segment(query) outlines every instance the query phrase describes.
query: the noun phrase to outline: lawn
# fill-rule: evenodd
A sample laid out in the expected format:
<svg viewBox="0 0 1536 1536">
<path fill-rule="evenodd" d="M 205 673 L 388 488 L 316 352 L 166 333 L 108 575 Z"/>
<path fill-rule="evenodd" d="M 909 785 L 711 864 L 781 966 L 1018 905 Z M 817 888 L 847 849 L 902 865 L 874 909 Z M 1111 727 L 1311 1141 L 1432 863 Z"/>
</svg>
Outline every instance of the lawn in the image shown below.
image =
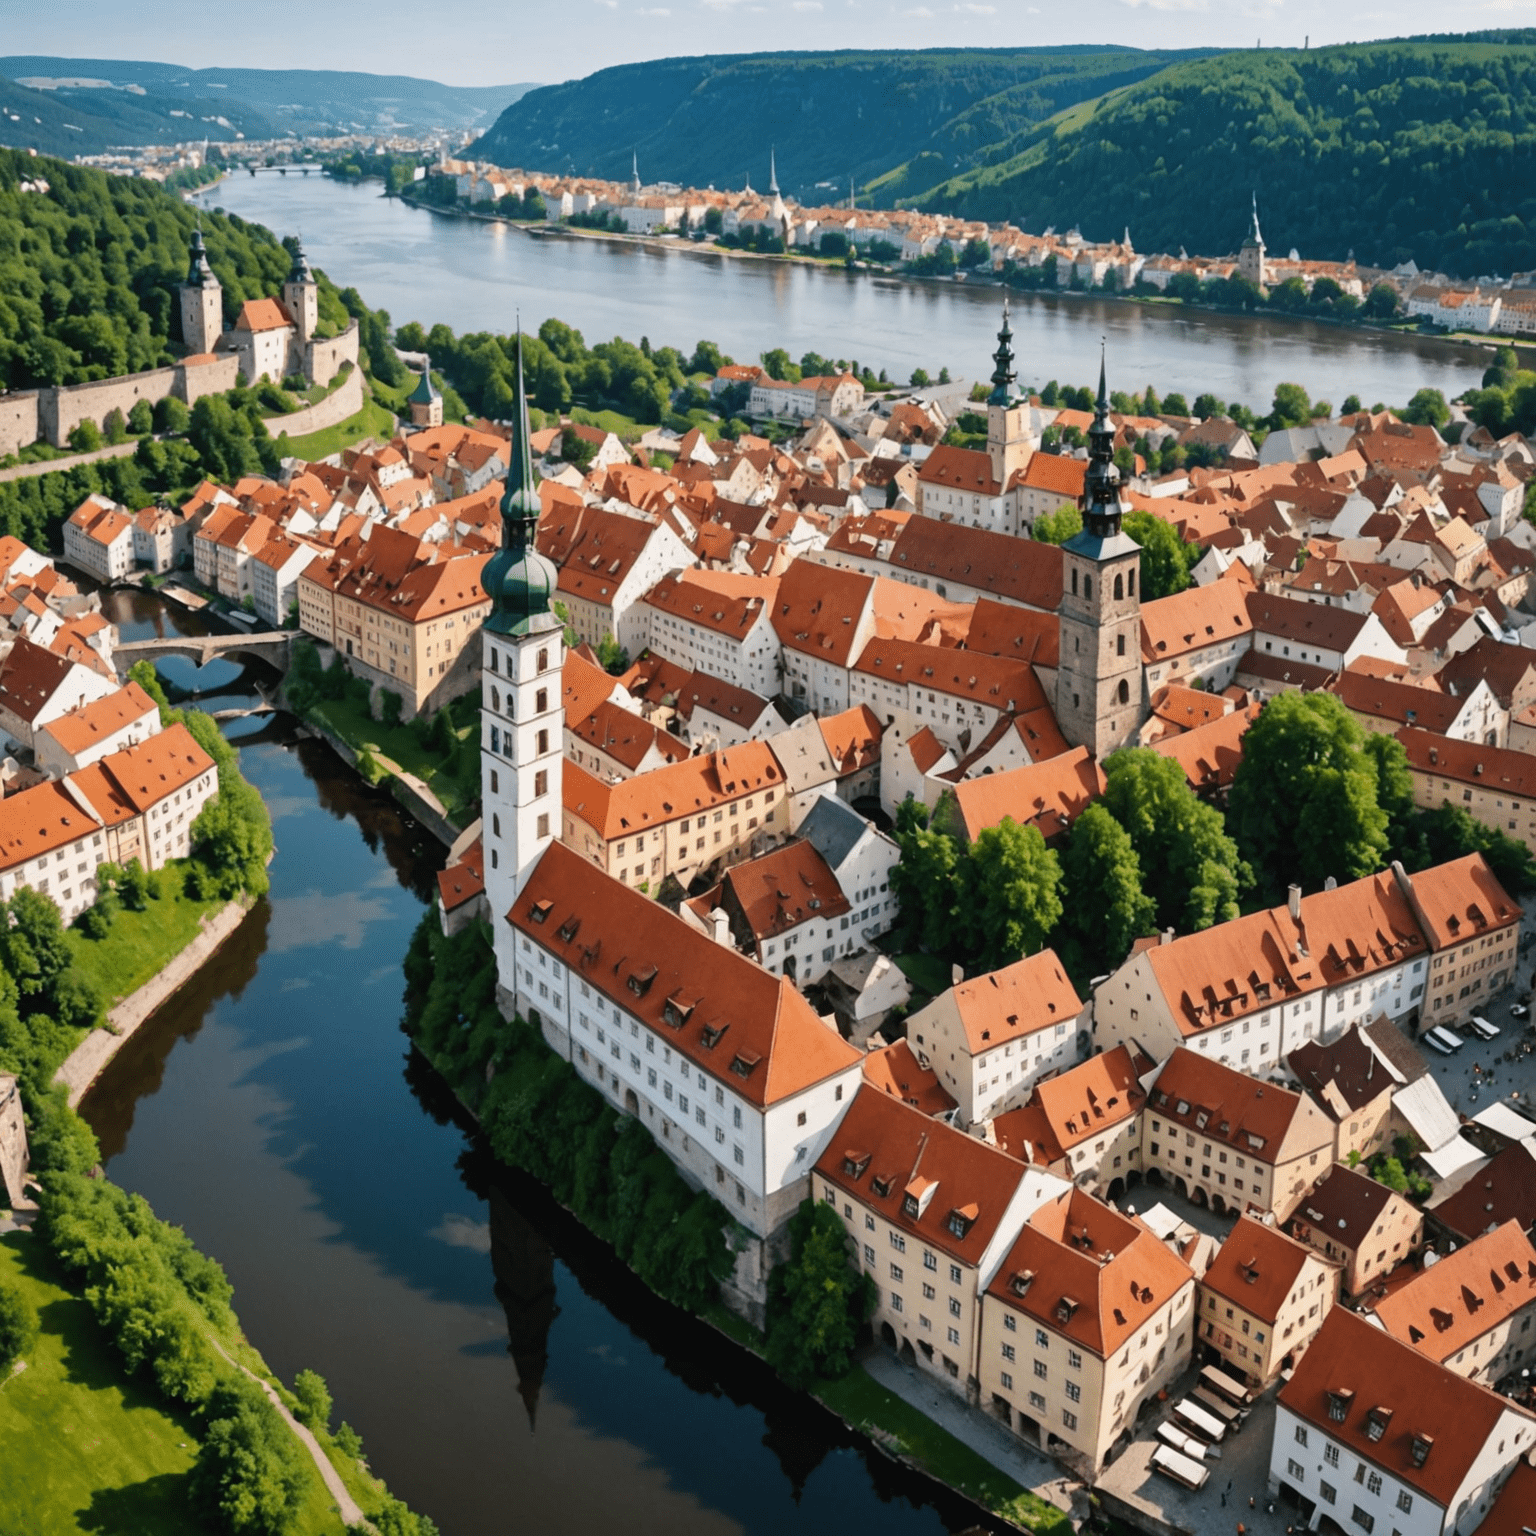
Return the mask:
<svg viewBox="0 0 1536 1536">
<path fill-rule="evenodd" d="M 874 1381 L 862 1368 L 857 1366 L 841 1380 L 818 1382 L 813 1392 L 833 1411 L 880 1444 L 920 1466 L 928 1474 L 1017 1525 L 1044 1536 L 1069 1536 L 1070 1524 L 1062 1511 L 1023 1487 L 910 1405 Z"/>
<path fill-rule="evenodd" d="M 310 711 L 353 747 L 387 759 L 427 783 L 457 826 L 467 825 L 480 794 L 480 764 L 478 746 L 479 698 L 471 693 L 453 701 L 450 710 L 459 744 L 451 767 L 445 767 L 440 753 L 423 747 L 410 725 L 389 726 L 372 718 L 367 709 L 351 700 L 317 700 Z"/>
<path fill-rule="evenodd" d="M 163 897 L 149 900 L 143 913 L 121 910 L 115 916 L 107 936 L 97 941 L 73 927 L 65 933 L 78 972 L 96 987 L 108 1005 L 130 994 L 156 974 L 198 934 L 200 917 L 225 905 L 220 899 L 196 901 L 182 893 L 186 864 L 174 861 L 161 872 Z"/>
<path fill-rule="evenodd" d="M 397 424 L 394 416 L 369 398 L 358 413 L 333 427 L 317 432 L 288 439 L 287 450 L 288 455 L 311 461 L 321 460 L 370 438 L 388 441 L 395 435 Z M 281 418 L 274 418 L 268 428 L 280 426 Z"/>
</svg>

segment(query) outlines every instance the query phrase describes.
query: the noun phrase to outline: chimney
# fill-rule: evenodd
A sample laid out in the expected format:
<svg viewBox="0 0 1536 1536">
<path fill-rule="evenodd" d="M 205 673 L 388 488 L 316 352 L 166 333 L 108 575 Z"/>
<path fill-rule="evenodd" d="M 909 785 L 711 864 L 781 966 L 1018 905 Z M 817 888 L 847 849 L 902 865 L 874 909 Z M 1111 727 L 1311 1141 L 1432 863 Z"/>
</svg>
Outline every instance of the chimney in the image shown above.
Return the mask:
<svg viewBox="0 0 1536 1536">
<path fill-rule="evenodd" d="M 1160 933 L 1159 940 L 1159 945 L 1166 945 L 1172 943 L 1175 937 L 1175 930 L 1172 926 Z"/>
<path fill-rule="evenodd" d="M 1302 888 L 1297 884 L 1291 884 L 1288 888 L 1288 909 L 1293 920 L 1299 922 L 1301 918 L 1301 908 Z"/>
<path fill-rule="evenodd" d="M 1337 889 L 1338 883 L 1337 878 L 1331 875 L 1326 878 L 1324 887 L 1325 891 L 1332 891 Z"/>
<path fill-rule="evenodd" d="M 709 919 L 713 941 L 723 946 L 730 947 L 729 919 L 725 911 L 718 907 L 711 910 L 709 914 Z"/>
<path fill-rule="evenodd" d="M 959 986 L 964 980 L 964 968 L 957 964 L 951 966 L 951 986 Z"/>
</svg>

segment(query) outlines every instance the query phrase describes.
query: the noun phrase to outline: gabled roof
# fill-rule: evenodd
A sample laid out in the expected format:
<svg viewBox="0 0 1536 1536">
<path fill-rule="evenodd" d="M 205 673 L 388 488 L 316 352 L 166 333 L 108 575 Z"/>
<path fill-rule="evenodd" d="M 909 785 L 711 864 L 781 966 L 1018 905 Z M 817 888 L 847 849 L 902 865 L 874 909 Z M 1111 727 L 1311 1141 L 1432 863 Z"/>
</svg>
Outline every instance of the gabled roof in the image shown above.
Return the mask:
<svg viewBox="0 0 1536 1536">
<path fill-rule="evenodd" d="M 733 919 L 733 926 L 741 927 L 757 945 L 814 919 L 836 918 L 849 912 L 849 903 L 831 869 L 812 843 L 796 839 L 773 851 L 727 869 L 721 881 L 722 904 Z"/>
<path fill-rule="evenodd" d="M 1142 649 L 1144 661 L 1149 665 L 1236 640 L 1253 629 L 1245 599 L 1251 595 L 1238 583 L 1218 581 L 1205 586 L 1191 586 L 1178 593 L 1145 603 L 1141 609 Z"/>
<path fill-rule="evenodd" d="M 1208 723 L 1152 742 L 1152 750 L 1179 763 L 1190 786 L 1196 790 L 1212 790 L 1231 786 L 1243 755 L 1242 744 L 1244 736 L 1263 710 L 1258 704 L 1217 717 Z"/>
<path fill-rule="evenodd" d="M 771 608 L 778 585 L 778 577 L 731 577 L 731 573 L 688 570 L 665 576 L 642 600 L 652 608 L 731 640 L 744 640 L 767 607 Z"/>
<path fill-rule="evenodd" d="M 293 321 L 283 304 L 271 297 L 245 300 L 234 324 L 233 330 L 253 333 L 292 327 Z"/>
<path fill-rule="evenodd" d="M 1510 749 L 1452 739 L 1424 728 L 1404 727 L 1395 737 L 1404 747 L 1410 768 L 1426 774 L 1523 798 L 1536 798 L 1536 757 Z"/>
<path fill-rule="evenodd" d="M 22 720 L 31 722 L 65 683 L 75 663 L 23 637 L 17 637 L 8 655 L 0 661 L 0 705 Z"/>
<path fill-rule="evenodd" d="M 1063 455 L 1038 451 L 1033 453 L 1022 474 L 1015 483 L 1027 488 L 1059 495 L 1064 501 L 1081 502 L 1084 496 L 1087 461 Z"/>
<path fill-rule="evenodd" d="M 1215 1142 L 1222 1142 L 1258 1162 L 1273 1165 L 1299 1114 L 1305 1113 L 1301 1095 L 1260 1081 L 1184 1047 L 1179 1047 L 1164 1065 L 1153 1088 L 1147 1108 L 1154 1115 Z"/>
<path fill-rule="evenodd" d="M 1263 592 L 1245 593 L 1249 619 L 1254 631 L 1321 648 L 1343 652 L 1355 642 L 1371 615 L 1355 614 L 1347 609 L 1274 596 Z"/>
<path fill-rule="evenodd" d="M 755 693 L 705 672 L 694 672 L 677 697 L 677 708 L 682 717 L 691 722 L 696 711 L 703 711 L 749 730 L 771 705 L 768 700 Z"/>
<path fill-rule="evenodd" d="M 1002 494 L 1004 488 L 994 475 L 990 456 L 987 452 L 941 444 L 933 448 L 920 469 L 918 476 L 920 482 L 978 496 L 996 497 Z"/>
<path fill-rule="evenodd" d="M 1465 1243 L 1511 1220 L 1528 1232 L 1536 1226 L 1536 1144 L 1529 1140 L 1512 1144 L 1472 1171 L 1445 1196 L 1432 1197 L 1427 1207 L 1433 1217 Z"/>
<path fill-rule="evenodd" d="M 0 870 L 9 870 L 41 855 L 66 846 L 96 829 L 99 824 L 87 816 L 59 781 L 49 780 L 0 800 Z"/>
<path fill-rule="evenodd" d="M 1154 1065 L 1144 1057 L 1133 1058 L 1128 1047 L 1121 1045 L 1092 1057 L 1069 1070 L 1037 1084 L 1029 1101 L 1040 1109 L 1059 1148 L 1068 1152 L 1084 1141 L 1095 1138 L 1139 1113 L 1148 1097 L 1139 1080 Z"/>
<path fill-rule="evenodd" d="M 965 644 L 967 650 L 1016 660 L 1054 670 L 1058 667 L 1060 624 L 1057 612 L 1039 612 L 981 597 L 976 600 Z"/>
<path fill-rule="evenodd" d="M 773 625 L 782 645 L 837 667 L 846 667 L 851 660 L 860 620 L 872 597 L 875 578 L 861 573 L 822 566 L 807 560 L 796 560 L 782 575 L 773 609 Z"/>
<path fill-rule="evenodd" d="M 66 753 L 74 755 L 111 736 L 134 722 L 158 713 L 158 706 L 134 681 L 129 683 L 115 692 L 73 710 L 42 727 Z"/>
<path fill-rule="evenodd" d="M 917 1241 L 976 1268 L 1027 1173 L 1020 1163 L 978 1140 L 929 1117 L 891 1095 L 864 1084 L 816 1165 L 817 1176 L 848 1194 Z"/>
<path fill-rule="evenodd" d="M 936 1073 L 920 1064 L 906 1039 L 902 1038 L 893 1043 L 866 1053 L 863 1062 L 863 1077 L 869 1088 L 897 1098 L 920 1113 L 930 1116 L 946 1115 L 956 1108 L 956 1102 L 938 1080 Z"/>
<path fill-rule="evenodd" d="M 983 1053 L 1039 1030 L 1076 1022 L 1084 1007 L 1053 949 L 1047 948 L 1013 964 L 956 985 L 950 992 L 971 1055 Z"/>
<path fill-rule="evenodd" d="M 1274 1324 L 1308 1261 L 1317 1258 L 1315 1250 L 1249 1214 L 1243 1214 L 1232 1228 L 1202 1280 L 1202 1286 L 1229 1300 L 1251 1315 Z"/>
<path fill-rule="evenodd" d="M 1293 1219 L 1309 1223 L 1322 1236 L 1348 1249 L 1358 1249 L 1370 1236 L 1373 1228 L 1395 1196 L 1395 1192 L 1364 1173 L 1337 1162 L 1327 1172 L 1320 1183 L 1307 1194 L 1293 1215 Z"/>
<path fill-rule="evenodd" d="M 614 880 L 558 841 L 542 854 L 513 910 L 503 915 L 516 929 L 569 966 L 583 982 L 642 1020 L 697 1068 L 752 1103 L 766 1107 L 856 1067 L 860 1054 L 819 1018 L 792 985 L 689 926 L 659 904 Z"/>
<path fill-rule="evenodd" d="M 1068 829 L 1087 806 L 1106 792 L 1106 781 L 1101 767 L 1084 746 L 1007 771 L 964 780 L 955 786 L 954 793 L 969 838 L 973 841 L 981 832 L 1009 817 L 1022 826 L 1035 826 L 1048 838 Z"/>
<path fill-rule="evenodd" d="M 1445 1369 L 1346 1308 L 1334 1307 L 1279 1394 L 1279 1403 L 1362 1460 L 1384 1470 L 1447 1510 L 1506 1413 L 1518 1416 L 1527 1437 L 1536 1421 L 1508 1400 Z"/>
<path fill-rule="evenodd" d="M 633 712 L 610 700 L 600 701 L 584 718 L 572 723 L 567 717 L 567 727 L 575 738 L 618 762 L 633 772 L 653 749 L 666 761 L 675 762 L 689 757 L 689 748 L 685 743 Z"/>
<path fill-rule="evenodd" d="M 1078 1189 L 1070 1189 L 1041 1205 L 1026 1223 L 988 1287 L 987 1296 L 1038 1321 L 1102 1359 L 1107 1359 L 1196 1277 L 1150 1230 Z"/>
<path fill-rule="evenodd" d="M 1411 1075 L 1399 1071 L 1389 1057 L 1373 1048 L 1371 1035 L 1357 1025 L 1330 1043 L 1310 1039 L 1286 1056 L 1286 1063 L 1305 1093 L 1335 1123 L 1412 1079 Z M 1391 1030 L 1395 1028 L 1384 1017 L 1379 1022 Z"/>
<path fill-rule="evenodd" d="M 1373 1315 L 1385 1330 L 1441 1364 L 1514 1315 L 1536 1303 L 1536 1249 L 1516 1221 L 1510 1220 L 1423 1268 L 1416 1277 L 1378 1302 Z"/>
<path fill-rule="evenodd" d="M 1063 587 L 1064 556 L 1058 546 L 916 515 L 909 517 L 897 533 L 887 562 L 893 569 L 924 576 L 936 583 L 952 582 L 977 588 L 1013 603 L 1053 614 L 1060 604 Z"/>
<path fill-rule="evenodd" d="M 477 837 L 464 851 L 459 860 L 438 873 L 437 879 L 441 906 L 445 912 L 450 912 L 481 895 L 485 891 L 483 842 Z"/>
<path fill-rule="evenodd" d="M 1477 1529 L 1478 1536 L 1530 1536 L 1532 1512 L 1536 1510 L 1536 1467 L 1523 1458 L 1518 1463 L 1492 1508 Z"/>
<path fill-rule="evenodd" d="M 841 865 L 866 834 L 874 830 L 869 822 L 848 804 L 833 794 L 823 794 L 817 798 L 810 811 L 800 823 L 798 835 L 813 845 L 834 869 Z"/>
<path fill-rule="evenodd" d="M 1410 878 L 1419 914 L 1434 949 L 1441 949 L 1520 922 L 1522 909 L 1504 890 L 1480 852 L 1414 873 Z"/>
<path fill-rule="evenodd" d="M 117 784 L 130 804 L 141 814 L 214 768 L 213 760 L 197 743 L 184 724 L 177 722 L 141 743 L 110 754 L 101 759 L 99 765 Z"/>
<path fill-rule="evenodd" d="M 1413 725 L 1441 734 L 1452 727 L 1466 706 L 1467 698 L 1457 698 L 1436 689 L 1374 676 L 1353 668 L 1346 668 L 1328 685 L 1351 712 L 1376 718 Z"/>
</svg>

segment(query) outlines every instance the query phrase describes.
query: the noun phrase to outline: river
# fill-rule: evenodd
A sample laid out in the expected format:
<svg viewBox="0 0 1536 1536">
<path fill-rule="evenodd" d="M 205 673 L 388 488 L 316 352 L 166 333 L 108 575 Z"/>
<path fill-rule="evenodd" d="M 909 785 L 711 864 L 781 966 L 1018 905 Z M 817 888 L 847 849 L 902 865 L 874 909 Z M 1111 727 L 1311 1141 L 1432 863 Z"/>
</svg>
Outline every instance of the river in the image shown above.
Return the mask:
<svg viewBox="0 0 1536 1536">
<path fill-rule="evenodd" d="M 450 1536 L 519 1532 L 604 1533 L 848 1532 L 878 1523 L 891 1536 L 961 1530 L 975 1519 L 969 1507 L 887 1461 L 737 1348 L 647 1292 L 533 1183 L 494 1165 L 399 1030 L 402 958 L 442 861 L 442 849 L 385 794 L 368 788 L 321 743 L 295 739 L 292 719 L 281 715 L 233 721 L 228 730 L 275 820 L 271 892 L 214 960 L 130 1041 L 83 1103 L 114 1180 L 144 1196 L 227 1268 L 244 1330 L 285 1381 L 305 1366 L 322 1372 L 380 1476 Z M 162 673 L 213 709 L 249 702 L 254 679 L 228 660 L 204 668 L 171 658 Z M 127 640 L 199 626 L 149 595 L 111 593 L 106 607 Z"/>
<path fill-rule="evenodd" d="M 204 192 L 199 200 L 264 224 L 281 235 L 300 233 L 309 256 L 339 285 L 356 287 L 369 304 L 386 308 L 395 322 L 446 323 L 456 331 L 510 331 L 519 316 L 529 330 L 553 315 L 579 328 L 589 343 L 616 336 L 691 349 L 699 338 L 709 338 L 742 362 L 774 346 L 850 358 L 904 380 L 917 367 L 975 379 L 989 376 L 998 320 L 998 290 L 945 282 L 915 283 L 800 264 L 734 257 L 695 248 L 661 251 L 629 242 L 591 238 L 535 238 L 503 223 L 438 215 L 383 196 L 377 183 L 345 184 L 327 178 L 238 174 Z M 1488 357 L 1473 346 L 1272 317 L 1252 318 L 1079 296 L 1018 295 L 1013 304 L 1020 380 L 1089 383 L 1097 377 L 1100 337 L 1107 338 L 1111 386 L 1136 391 L 1151 383 L 1161 392 L 1208 392 L 1267 412 L 1276 384 L 1292 380 L 1337 407 L 1352 392 L 1365 403 L 1403 404 L 1421 386 L 1437 387 L 1450 399 L 1479 382 Z"/>
</svg>

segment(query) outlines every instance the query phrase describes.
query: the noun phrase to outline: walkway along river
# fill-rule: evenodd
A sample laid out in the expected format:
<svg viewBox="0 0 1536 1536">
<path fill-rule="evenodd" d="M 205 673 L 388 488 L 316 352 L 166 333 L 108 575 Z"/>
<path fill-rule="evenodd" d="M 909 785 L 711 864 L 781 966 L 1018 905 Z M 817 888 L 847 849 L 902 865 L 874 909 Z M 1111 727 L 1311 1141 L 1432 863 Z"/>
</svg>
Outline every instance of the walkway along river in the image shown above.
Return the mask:
<svg viewBox="0 0 1536 1536">
<path fill-rule="evenodd" d="M 125 1046 L 81 1106 L 100 1137 L 110 1173 L 227 1267 L 245 1330 L 285 1381 L 306 1366 L 320 1371 L 391 1489 L 453 1536 L 516 1532 L 845 1532 L 879 1523 L 884 1536 L 963 1529 L 975 1511 L 853 1439 L 835 1419 L 715 1333 L 657 1300 L 534 1184 L 493 1164 L 399 1030 L 402 958 L 443 854 L 386 793 L 370 790 L 319 741 L 295 741 L 292 719 L 279 715 L 233 721 L 228 729 L 275 819 L 271 892 L 207 966 Z M 213 662 L 200 676 L 174 658 L 162 666 L 171 681 L 212 691 L 199 702 L 214 710 L 248 698 L 251 681 L 230 662 Z M 117 592 L 106 601 L 126 640 L 191 624 L 152 595 Z"/>
<path fill-rule="evenodd" d="M 504 223 L 437 215 L 382 196 L 378 182 L 346 184 L 323 177 L 236 176 L 206 191 L 198 200 L 263 223 L 280 235 L 301 233 L 309 256 L 339 285 L 353 285 L 369 304 L 386 308 L 395 322 L 445 323 L 458 331 L 510 331 L 519 313 L 530 330 L 552 315 L 580 328 L 589 344 L 615 336 L 691 349 L 699 338 L 712 339 L 739 361 L 752 361 L 772 346 L 855 359 L 904 381 L 915 367 L 979 379 L 990 373 L 1001 293 L 989 285 L 908 282 L 804 264 L 740 259 L 694 247 L 662 252 L 627 242 L 585 238 L 535 238 Z M 1191 401 L 1203 390 L 1267 411 L 1277 382 L 1294 380 L 1337 407 L 1353 392 L 1366 403 L 1404 404 L 1421 385 L 1442 388 L 1448 399 L 1479 382 L 1489 357 L 1474 347 L 1355 328 L 1073 296 L 1018 296 L 1013 303 L 1020 379 L 1039 387 L 1049 378 L 1085 385 L 1097 375 L 1100 335 L 1108 335 L 1111 380 L 1115 388 L 1183 391 Z M 1234 206 L 1234 243 L 1241 238 L 1246 212 Z"/>
</svg>

